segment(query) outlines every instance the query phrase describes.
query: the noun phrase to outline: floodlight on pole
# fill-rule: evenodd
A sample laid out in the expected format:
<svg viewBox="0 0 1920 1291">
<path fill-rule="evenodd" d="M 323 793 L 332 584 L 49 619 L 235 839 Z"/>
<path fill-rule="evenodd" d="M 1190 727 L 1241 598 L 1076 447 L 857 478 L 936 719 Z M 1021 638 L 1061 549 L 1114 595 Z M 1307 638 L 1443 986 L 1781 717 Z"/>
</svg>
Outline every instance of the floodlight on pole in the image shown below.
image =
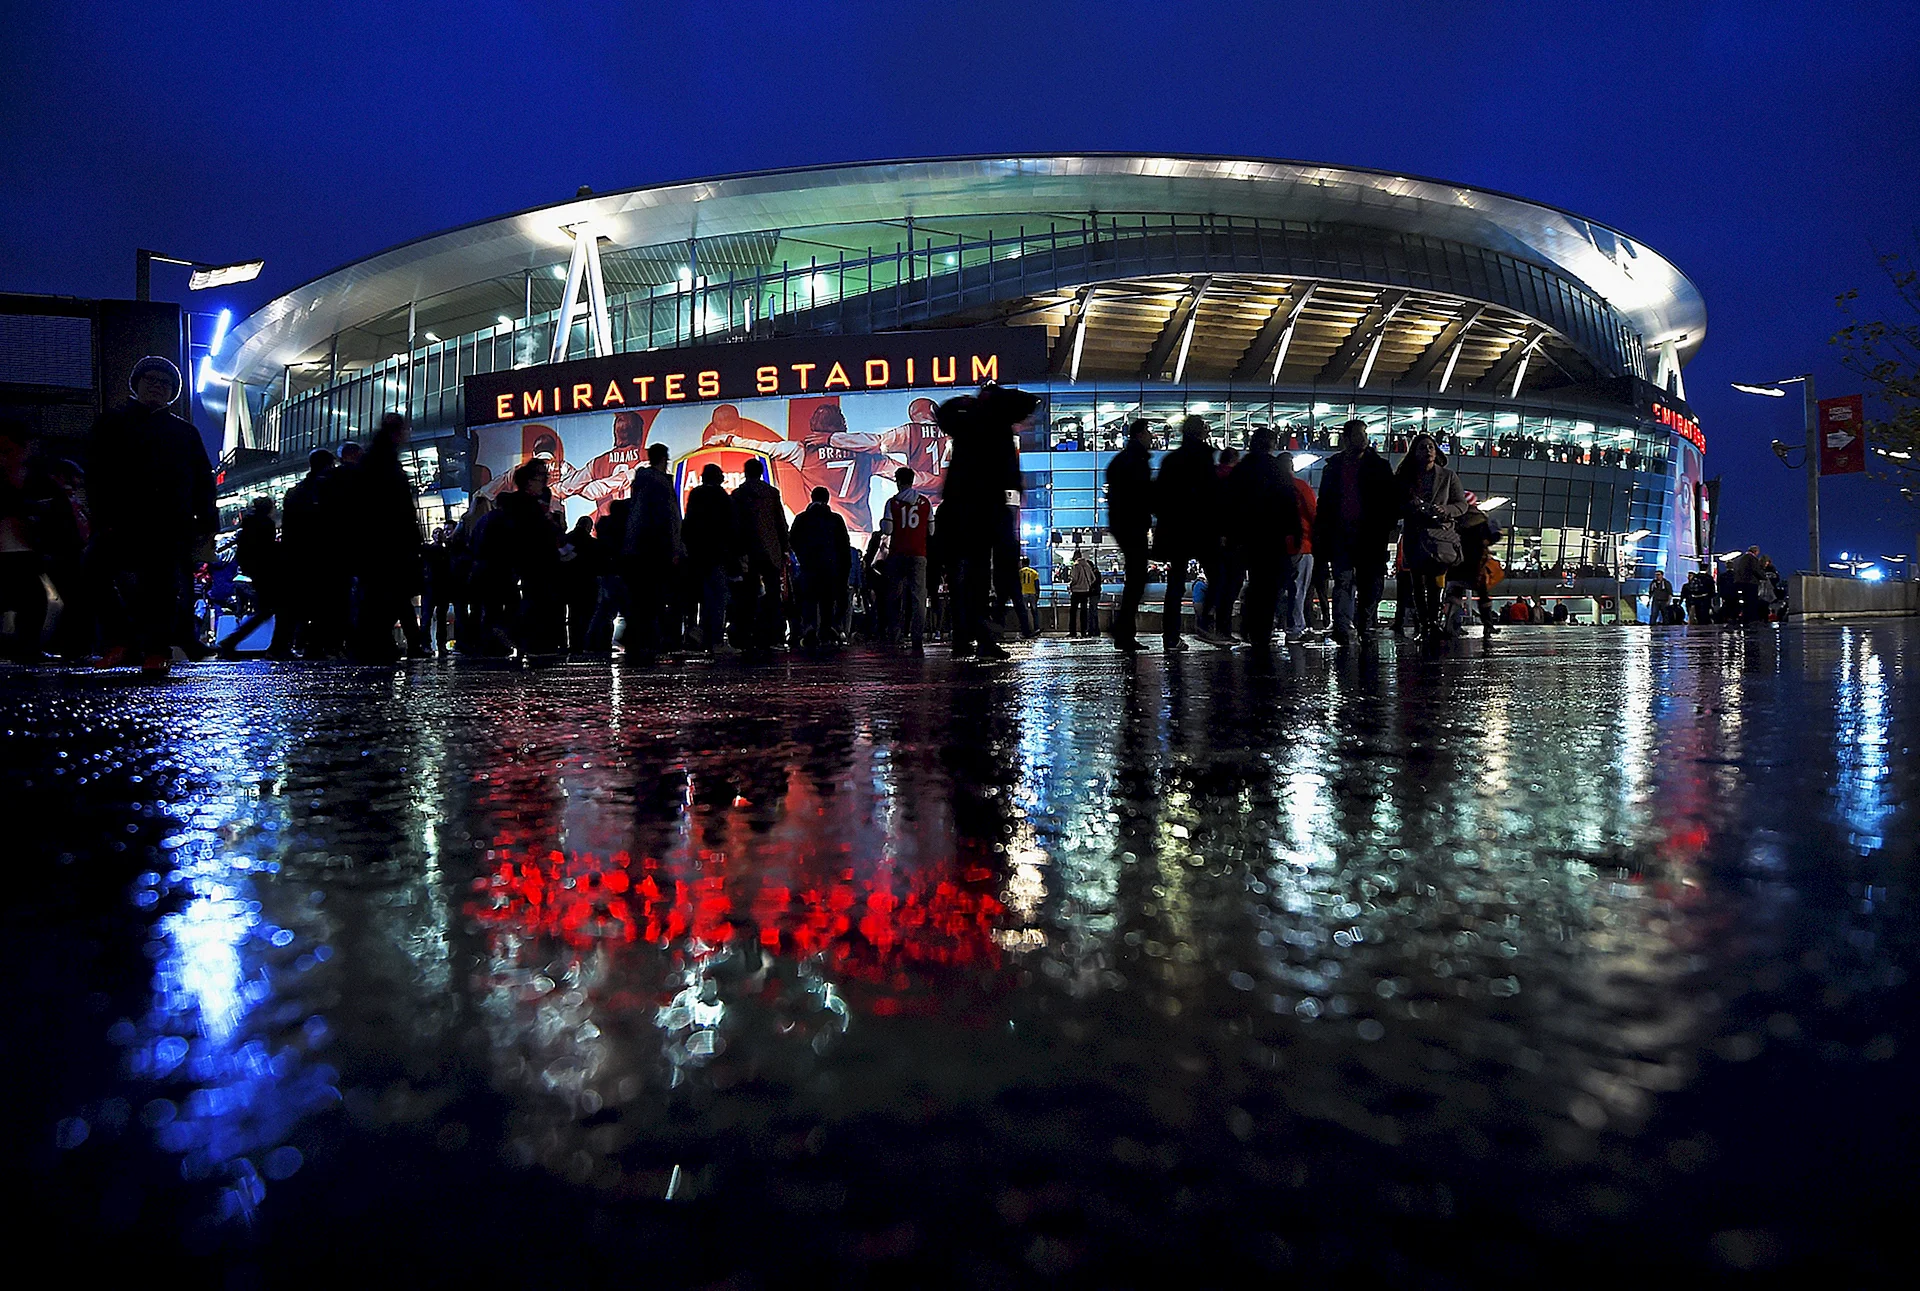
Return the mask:
<svg viewBox="0 0 1920 1291">
<path fill-rule="evenodd" d="M 252 260 L 219 266 L 196 266 L 189 280 L 189 291 L 195 291 L 249 281 L 257 277 L 263 269 L 265 260 Z"/>
<path fill-rule="evenodd" d="M 1820 454 L 1816 433 L 1818 411 L 1813 374 L 1809 373 L 1769 383 L 1731 383 L 1734 389 L 1743 393 L 1773 398 L 1784 397 L 1787 392 L 1781 387 L 1796 383 L 1803 384 L 1804 402 L 1804 466 L 1807 476 L 1807 504 L 1809 539 L 1809 572 L 1816 573 L 1822 568 L 1819 523 Z M 1791 446 L 1782 445 L 1775 441 L 1775 451 L 1785 463 L 1785 453 Z"/>
<path fill-rule="evenodd" d="M 264 266 L 264 260 L 253 260 L 216 265 L 168 255 L 140 247 L 136 252 L 136 300 L 150 300 L 151 267 L 154 262 L 179 265 L 192 269 L 188 284 L 190 292 L 249 281 L 259 276 Z"/>
</svg>

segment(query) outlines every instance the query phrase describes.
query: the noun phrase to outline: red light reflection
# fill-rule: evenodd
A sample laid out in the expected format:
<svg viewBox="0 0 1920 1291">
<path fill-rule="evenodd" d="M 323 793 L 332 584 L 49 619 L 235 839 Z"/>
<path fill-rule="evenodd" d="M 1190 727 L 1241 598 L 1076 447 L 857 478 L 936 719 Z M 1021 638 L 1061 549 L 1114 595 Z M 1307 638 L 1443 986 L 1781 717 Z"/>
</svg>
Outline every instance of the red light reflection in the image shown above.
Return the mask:
<svg viewBox="0 0 1920 1291">
<path fill-rule="evenodd" d="M 826 976 L 843 983 L 858 982 L 875 989 L 866 1008 L 881 1015 L 901 1011 L 916 974 L 998 968 L 1002 953 L 992 934 L 1006 907 L 993 893 L 995 871 L 984 866 L 908 868 L 882 863 L 866 875 L 842 865 L 824 874 L 781 874 L 776 880 L 758 868 L 729 866 L 725 853 L 701 851 L 694 874 L 671 875 L 657 858 L 616 853 L 496 849 L 492 871 L 476 881 L 467 914 L 492 933 L 548 939 L 577 951 L 643 942 L 664 947 L 689 938 L 714 948 L 744 936 L 773 956 L 795 960 L 817 958 Z"/>
</svg>

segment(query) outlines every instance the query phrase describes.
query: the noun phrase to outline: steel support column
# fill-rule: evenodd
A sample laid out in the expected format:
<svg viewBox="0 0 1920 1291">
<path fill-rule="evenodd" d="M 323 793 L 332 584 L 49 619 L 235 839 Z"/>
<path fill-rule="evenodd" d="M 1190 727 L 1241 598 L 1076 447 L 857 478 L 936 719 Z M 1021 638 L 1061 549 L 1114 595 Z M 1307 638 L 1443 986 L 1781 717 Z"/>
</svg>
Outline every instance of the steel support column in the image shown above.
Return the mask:
<svg viewBox="0 0 1920 1291">
<path fill-rule="evenodd" d="M 1340 347 L 1321 369 L 1317 378 L 1320 383 L 1336 383 L 1342 380 L 1395 316 L 1409 293 L 1404 289 L 1393 288 L 1383 290 Z"/>
<path fill-rule="evenodd" d="M 1300 314 L 1312 298 L 1318 282 L 1293 283 L 1276 303 L 1271 313 L 1247 348 L 1231 376 L 1232 381 L 1250 381 L 1266 374 L 1270 382 L 1276 382 L 1279 369 L 1283 364 Z"/>
<path fill-rule="evenodd" d="M 1190 344 L 1197 310 L 1211 280 L 1210 275 L 1197 275 L 1191 278 L 1143 363 L 1138 375 L 1142 380 L 1158 380 L 1178 346 L 1179 354 L 1174 380 L 1179 381 L 1187 348 Z"/>
<path fill-rule="evenodd" d="M 1418 387 L 1444 358 L 1447 362 L 1449 376 L 1467 332 L 1485 310 L 1484 304 L 1463 304 L 1462 312 L 1440 330 L 1397 384 L 1407 387 Z"/>
</svg>

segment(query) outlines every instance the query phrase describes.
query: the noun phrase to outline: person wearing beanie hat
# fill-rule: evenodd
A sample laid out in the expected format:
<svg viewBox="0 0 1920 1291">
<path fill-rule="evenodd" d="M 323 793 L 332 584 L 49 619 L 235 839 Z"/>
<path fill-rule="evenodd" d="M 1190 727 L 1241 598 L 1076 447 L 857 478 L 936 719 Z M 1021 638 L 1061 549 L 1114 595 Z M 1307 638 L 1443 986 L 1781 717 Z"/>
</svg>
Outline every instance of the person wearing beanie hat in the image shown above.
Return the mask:
<svg viewBox="0 0 1920 1291">
<path fill-rule="evenodd" d="M 170 405 L 178 398 L 182 384 L 180 372 L 172 362 L 163 356 L 149 355 L 137 361 L 132 370 L 129 380 L 129 392 L 136 401 L 151 405 L 152 398 L 157 398 L 161 386 L 153 386 L 151 394 L 143 393 L 142 384 L 150 378 L 155 379 L 164 385 L 165 395 L 158 406 Z"/>
<path fill-rule="evenodd" d="M 90 558 L 100 572 L 107 594 L 101 611 L 104 652 L 96 663 L 107 668 L 137 659 L 147 673 L 164 674 L 176 644 L 195 654 L 204 652 L 191 613 L 192 570 L 200 549 L 218 529 L 212 468 L 197 428 L 168 409 L 183 388 L 178 367 L 162 356 L 147 356 L 136 363 L 128 379 L 133 401 L 100 416 L 90 436 L 87 471 L 92 537 Z"/>
</svg>

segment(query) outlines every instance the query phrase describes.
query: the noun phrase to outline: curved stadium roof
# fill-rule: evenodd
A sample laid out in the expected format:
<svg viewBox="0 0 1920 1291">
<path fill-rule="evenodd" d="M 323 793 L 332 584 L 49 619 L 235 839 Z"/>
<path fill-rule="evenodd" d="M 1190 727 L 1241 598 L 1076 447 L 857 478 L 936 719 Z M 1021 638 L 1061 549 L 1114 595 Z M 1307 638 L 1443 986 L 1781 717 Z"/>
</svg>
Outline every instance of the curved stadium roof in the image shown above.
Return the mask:
<svg viewBox="0 0 1920 1291">
<path fill-rule="evenodd" d="M 1672 340 L 1684 362 L 1705 336 L 1705 303 L 1694 285 L 1667 259 L 1618 230 L 1563 210 L 1494 191 L 1382 171 L 1290 161 L 1171 155 L 1069 154 L 890 161 L 783 169 L 649 186 L 546 205 L 415 239 L 325 274 L 271 301 L 237 326 L 236 376 L 263 385 L 346 329 L 480 282 L 514 276 L 564 260 L 572 243 L 566 229 L 587 220 L 616 248 L 650 247 L 824 226 L 998 216 L 1194 213 L 1370 228 L 1436 237 L 1504 253 L 1571 277 L 1608 302 L 1651 348 Z"/>
</svg>

